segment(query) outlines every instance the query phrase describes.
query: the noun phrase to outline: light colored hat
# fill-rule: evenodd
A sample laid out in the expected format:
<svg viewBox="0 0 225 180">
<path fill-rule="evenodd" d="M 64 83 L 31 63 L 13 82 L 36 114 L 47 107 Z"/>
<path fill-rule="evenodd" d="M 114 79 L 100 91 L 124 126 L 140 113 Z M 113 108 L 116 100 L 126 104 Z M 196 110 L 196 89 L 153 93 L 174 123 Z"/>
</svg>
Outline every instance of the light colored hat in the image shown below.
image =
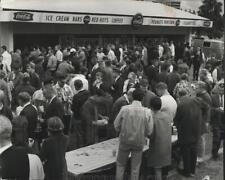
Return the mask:
<svg viewBox="0 0 225 180">
<path fill-rule="evenodd" d="M 70 50 L 71 54 L 72 52 L 76 52 L 76 49 L 75 48 L 71 48 Z"/>
</svg>

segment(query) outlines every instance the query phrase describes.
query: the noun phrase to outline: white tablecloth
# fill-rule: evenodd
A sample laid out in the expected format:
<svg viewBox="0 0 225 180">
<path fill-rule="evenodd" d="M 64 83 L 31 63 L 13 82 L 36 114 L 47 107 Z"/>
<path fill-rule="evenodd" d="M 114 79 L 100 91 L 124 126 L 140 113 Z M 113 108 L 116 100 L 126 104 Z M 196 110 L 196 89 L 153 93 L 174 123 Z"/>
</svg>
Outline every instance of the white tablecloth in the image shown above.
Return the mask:
<svg viewBox="0 0 225 180">
<path fill-rule="evenodd" d="M 66 158 L 68 171 L 76 176 L 82 174 L 84 174 L 93 170 L 112 164 L 116 162 L 116 158 L 115 154 L 113 157 L 113 151 L 117 151 L 119 143 L 119 139 L 118 138 L 114 138 L 106 141 L 89 146 L 88 146 L 72 151 L 66 153 Z M 177 136 L 173 134 L 171 141 L 174 142 L 177 140 Z M 146 145 L 144 149 L 145 152 L 148 148 L 148 145 Z"/>
</svg>

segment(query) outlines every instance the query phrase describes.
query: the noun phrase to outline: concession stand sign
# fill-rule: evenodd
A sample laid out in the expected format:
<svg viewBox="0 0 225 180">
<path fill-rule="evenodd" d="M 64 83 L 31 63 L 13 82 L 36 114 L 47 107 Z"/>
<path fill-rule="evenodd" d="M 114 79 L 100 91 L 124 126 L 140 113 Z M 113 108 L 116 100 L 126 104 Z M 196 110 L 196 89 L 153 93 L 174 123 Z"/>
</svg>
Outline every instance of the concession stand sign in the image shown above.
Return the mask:
<svg viewBox="0 0 225 180">
<path fill-rule="evenodd" d="M 10 11 L 4 10 L 0 12 L 0 21 L 4 22 L 17 22 L 40 23 L 48 23 L 71 24 L 85 24 L 108 25 L 129 25 L 138 26 L 142 25 L 157 26 L 171 26 L 194 27 L 205 27 L 209 28 L 212 27 L 212 21 L 202 20 L 183 19 L 171 18 L 158 18 L 146 17 L 139 13 L 135 14 L 134 16 L 106 15 L 79 14 L 79 13 L 72 14 L 62 13 L 50 13 L 40 12 Z"/>
</svg>

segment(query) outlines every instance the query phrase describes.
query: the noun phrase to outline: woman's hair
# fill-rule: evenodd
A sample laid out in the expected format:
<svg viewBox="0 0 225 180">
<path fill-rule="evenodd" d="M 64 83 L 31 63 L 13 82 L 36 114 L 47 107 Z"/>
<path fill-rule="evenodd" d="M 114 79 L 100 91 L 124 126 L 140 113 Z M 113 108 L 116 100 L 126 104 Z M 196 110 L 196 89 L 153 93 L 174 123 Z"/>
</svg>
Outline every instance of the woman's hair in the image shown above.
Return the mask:
<svg viewBox="0 0 225 180">
<path fill-rule="evenodd" d="M 56 117 L 52 117 L 47 120 L 48 128 L 49 132 L 53 134 L 55 134 L 63 131 L 64 127 L 64 125 L 62 121 L 59 117 L 55 116 Z"/>
</svg>

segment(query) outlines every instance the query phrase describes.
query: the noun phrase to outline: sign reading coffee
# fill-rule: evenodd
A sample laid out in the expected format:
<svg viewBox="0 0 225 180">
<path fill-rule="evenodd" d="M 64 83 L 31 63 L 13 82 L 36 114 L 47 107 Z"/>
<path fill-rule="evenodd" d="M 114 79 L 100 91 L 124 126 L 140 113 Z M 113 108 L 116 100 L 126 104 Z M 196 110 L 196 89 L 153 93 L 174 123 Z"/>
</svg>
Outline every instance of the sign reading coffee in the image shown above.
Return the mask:
<svg viewBox="0 0 225 180">
<path fill-rule="evenodd" d="M 13 19 L 19 21 L 33 21 L 33 14 L 25 12 L 15 12 L 14 15 Z"/>
</svg>

